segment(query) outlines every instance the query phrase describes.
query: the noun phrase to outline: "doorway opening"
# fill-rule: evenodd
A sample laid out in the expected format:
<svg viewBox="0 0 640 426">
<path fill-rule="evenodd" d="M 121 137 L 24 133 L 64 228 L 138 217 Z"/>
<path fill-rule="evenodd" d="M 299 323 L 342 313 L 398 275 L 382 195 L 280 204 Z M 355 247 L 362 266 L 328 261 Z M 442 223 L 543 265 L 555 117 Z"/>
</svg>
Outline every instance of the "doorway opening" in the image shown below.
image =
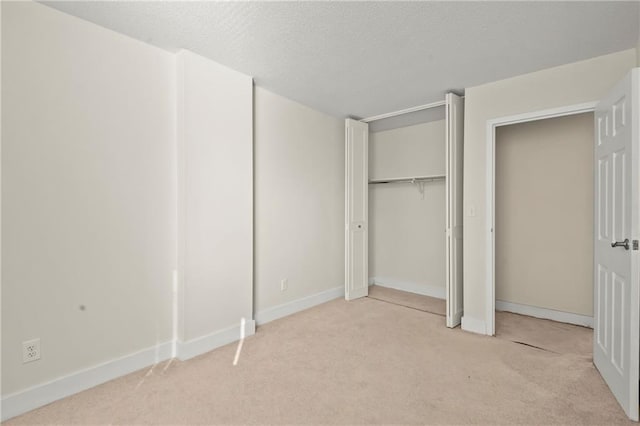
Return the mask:
<svg viewBox="0 0 640 426">
<path fill-rule="evenodd" d="M 496 118 L 487 122 L 486 152 L 487 178 L 486 194 L 487 198 L 486 227 L 487 232 L 486 239 L 486 276 L 485 307 L 486 311 L 484 328 L 487 335 L 495 336 L 495 317 L 496 303 L 495 272 L 495 193 L 496 133 L 499 127 L 531 122 L 586 113 L 594 113 L 596 102 L 590 102 L 570 106 L 539 111 L 511 116 Z"/>
<path fill-rule="evenodd" d="M 586 327 L 593 327 L 593 144 L 594 136 L 592 111 L 583 113 L 497 127 L 495 135 L 495 310 L 495 335 L 500 338 L 559 353 L 572 353 L 590 357 L 592 350 L 592 330 Z"/>
</svg>

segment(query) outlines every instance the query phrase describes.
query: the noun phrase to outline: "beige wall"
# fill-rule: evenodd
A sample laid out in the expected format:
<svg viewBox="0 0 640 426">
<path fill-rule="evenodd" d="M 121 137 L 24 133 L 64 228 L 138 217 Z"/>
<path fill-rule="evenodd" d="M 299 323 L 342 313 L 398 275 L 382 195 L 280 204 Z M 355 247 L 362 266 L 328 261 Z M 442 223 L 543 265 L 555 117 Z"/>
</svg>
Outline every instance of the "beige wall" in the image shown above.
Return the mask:
<svg viewBox="0 0 640 426">
<path fill-rule="evenodd" d="M 441 180 L 424 184 L 424 199 L 420 194 L 417 187 L 411 184 L 385 184 L 369 185 L 369 276 L 380 284 L 444 298 L 445 278 L 445 181 Z M 445 120 L 438 121 L 379 132 L 371 132 L 369 138 L 369 179 L 416 176 L 441 175 L 445 174 Z"/>
<path fill-rule="evenodd" d="M 220 65 L 204 57 L 182 50 L 177 55 L 177 98 L 178 210 L 178 253 L 181 315 L 178 329 L 180 341 L 186 342 L 226 330 L 231 327 L 239 327 L 244 318 L 248 334 L 253 334 L 252 311 L 253 283 L 253 132 L 253 83 L 250 77 Z M 178 354 L 183 359 L 200 353 L 180 344 Z"/>
<path fill-rule="evenodd" d="M 593 282 L 593 113 L 577 115 L 499 127 L 496 133 L 495 251 L 496 255 L 495 280 L 497 300 L 592 316 Z"/>
<path fill-rule="evenodd" d="M 2 396 L 171 340 L 171 296 L 176 244 L 174 61 L 171 54 L 34 2 L 2 2 L 2 338 Z M 42 360 L 22 364 L 22 341 L 40 337 Z"/>
<path fill-rule="evenodd" d="M 411 176 L 445 174 L 445 120 L 436 121 L 389 130 L 369 133 L 369 179 L 377 179 Z"/>
<path fill-rule="evenodd" d="M 638 42 L 636 46 L 636 67 L 640 67 L 640 28 L 638 31 Z M 638 9 L 638 24 L 640 27 L 640 6 Z"/>
<path fill-rule="evenodd" d="M 598 100 L 605 93 L 636 64 L 635 48 L 629 50 L 570 64 L 466 89 L 465 96 L 464 211 L 464 282 L 464 315 L 468 323 L 475 323 L 475 331 L 486 325 L 486 250 L 488 237 L 486 191 L 487 180 L 486 157 L 486 120 L 501 117 Z"/>
<path fill-rule="evenodd" d="M 2 2 L 2 358 L 2 396 L 27 394 L 19 391 L 148 349 L 158 357 L 164 357 L 172 337 L 172 279 L 180 254 L 182 277 L 188 284 L 180 304 L 181 326 L 178 333 L 188 356 L 190 341 L 252 317 L 252 295 L 255 291 L 256 312 L 344 285 L 344 122 L 256 87 L 253 111 L 251 79 L 184 51 L 177 56 L 34 2 Z M 42 360 L 22 364 L 21 342 L 40 337 Z M 251 228 L 255 225 L 255 290 L 251 287 Z M 281 278 L 289 278 L 289 290 L 280 293 Z M 25 408 L 12 403 L 13 414 Z M 225 118 L 223 123 L 211 119 L 211 115 Z M 255 182 L 255 201 L 250 186 Z"/>
<path fill-rule="evenodd" d="M 317 111 L 256 86 L 254 99 L 255 169 L 255 310 L 257 316 L 269 308 L 344 285 L 344 121 Z M 280 291 L 280 280 L 288 278 L 288 290 Z"/>
</svg>

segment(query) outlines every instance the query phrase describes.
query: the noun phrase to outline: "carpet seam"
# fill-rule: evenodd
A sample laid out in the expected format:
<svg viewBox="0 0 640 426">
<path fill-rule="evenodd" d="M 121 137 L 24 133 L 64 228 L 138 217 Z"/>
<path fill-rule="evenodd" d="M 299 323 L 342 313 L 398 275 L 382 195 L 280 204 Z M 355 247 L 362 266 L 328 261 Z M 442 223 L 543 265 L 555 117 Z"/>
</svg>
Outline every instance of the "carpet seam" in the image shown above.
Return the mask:
<svg viewBox="0 0 640 426">
<path fill-rule="evenodd" d="M 442 317 L 446 317 L 446 315 L 441 314 L 434 312 L 421 309 L 399 303 L 393 302 L 386 300 L 370 296 L 365 296 L 368 298 L 374 300 L 380 301 L 386 303 L 392 304 L 398 306 L 404 307 L 410 309 L 416 310 L 417 311 L 435 315 Z"/>
</svg>

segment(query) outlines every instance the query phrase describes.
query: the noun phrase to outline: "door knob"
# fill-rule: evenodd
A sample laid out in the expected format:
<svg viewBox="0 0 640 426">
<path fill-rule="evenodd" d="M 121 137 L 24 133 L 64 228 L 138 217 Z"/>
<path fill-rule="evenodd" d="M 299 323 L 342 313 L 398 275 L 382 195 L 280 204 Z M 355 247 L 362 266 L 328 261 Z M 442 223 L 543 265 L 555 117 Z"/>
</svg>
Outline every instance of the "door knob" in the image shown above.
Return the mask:
<svg viewBox="0 0 640 426">
<path fill-rule="evenodd" d="M 624 250 L 629 250 L 629 239 L 625 239 L 624 241 L 620 242 L 613 242 L 611 243 L 611 247 L 615 248 L 616 247 L 623 247 L 626 249 Z"/>
</svg>

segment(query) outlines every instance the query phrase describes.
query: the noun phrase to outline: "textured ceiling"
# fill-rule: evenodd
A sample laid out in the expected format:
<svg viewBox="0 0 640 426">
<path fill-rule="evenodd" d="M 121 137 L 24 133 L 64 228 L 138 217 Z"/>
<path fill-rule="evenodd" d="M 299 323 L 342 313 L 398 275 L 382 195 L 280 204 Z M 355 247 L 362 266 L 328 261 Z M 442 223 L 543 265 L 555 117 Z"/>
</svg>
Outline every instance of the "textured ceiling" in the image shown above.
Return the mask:
<svg viewBox="0 0 640 426">
<path fill-rule="evenodd" d="M 460 92 L 466 87 L 634 47 L 638 41 L 638 2 L 234 2 L 44 2 L 52 7 L 171 51 L 185 48 L 254 77 L 256 84 L 299 102 L 339 117 L 350 116 L 361 118 L 443 99 L 446 91 L 451 89 Z"/>
</svg>

